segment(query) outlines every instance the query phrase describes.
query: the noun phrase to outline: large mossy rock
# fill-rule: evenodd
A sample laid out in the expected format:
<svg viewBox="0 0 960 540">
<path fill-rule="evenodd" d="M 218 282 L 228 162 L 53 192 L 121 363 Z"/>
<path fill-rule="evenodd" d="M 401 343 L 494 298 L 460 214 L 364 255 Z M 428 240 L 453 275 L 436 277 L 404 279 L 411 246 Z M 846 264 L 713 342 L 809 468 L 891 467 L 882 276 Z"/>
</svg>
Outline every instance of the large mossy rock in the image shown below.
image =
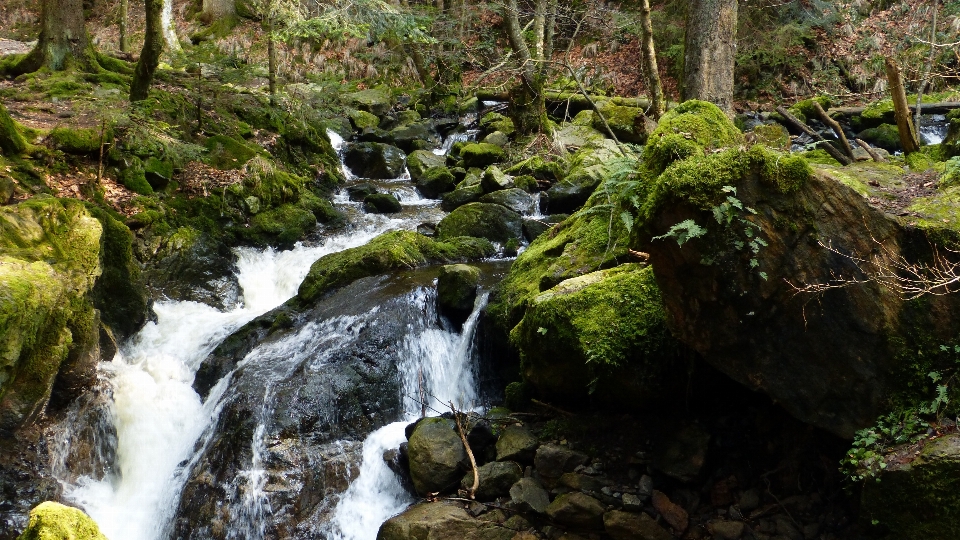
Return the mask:
<svg viewBox="0 0 960 540">
<path fill-rule="evenodd" d="M 492 501 L 499 497 L 508 495 L 512 486 L 523 478 L 523 471 L 517 462 L 503 462 L 497 461 L 488 463 L 478 467 L 477 474 L 479 482 L 475 497 L 478 501 Z M 474 475 L 473 471 L 468 471 L 463 477 L 460 485 L 461 489 L 469 489 L 474 484 Z"/>
<path fill-rule="evenodd" d="M 18 538 L 18 540 L 107 540 L 105 536 L 101 533 L 95 521 L 79 509 L 63 505 L 55 502 L 48 501 L 40 504 L 31 511 L 28 526 Z"/>
<path fill-rule="evenodd" d="M 459 504 L 449 502 L 419 504 L 388 520 L 380 528 L 377 535 L 377 540 L 446 540 L 450 539 L 467 540 L 511 540 L 518 535 L 517 531 L 500 525 L 492 521 L 472 518 Z"/>
<path fill-rule="evenodd" d="M 463 236 L 469 236 L 486 239 L 495 242 L 507 242 L 508 240 L 521 238 L 522 232 L 522 220 L 520 214 L 498 204 L 476 202 L 467 204 L 456 209 L 441 220 L 437 226 L 437 234 L 440 239 L 445 239 Z"/>
<path fill-rule="evenodd" d="M 695 156 L 702 156 L 710 151 L 735 145 L 743 142 L 743 135 L 717 106 L 707 102 L 692 100 L 683 103 L 667 112 L 661 118 L 656 129 L 651 133 L 647 141 L 644 154 L 648 166 L 656 175 L 664 171 L 670 163 Z"/>
<path fill-rule="evenodd" d="M 437 155 L 430 151 L 426 150 L 415 150 L 407 156 L 407 165 L 412 180 L 417 181 L 430 169 L 436 167 L 444 166 L 446 160 L 444 156 Z"/>
<path fill-rule="evenodd" d="M 15 123 L 4 106 L 0 103 L 0 154 L 8 156 L 15 156 L 24 152 L 26 148 L 26 144 L 22 136 L 18 131 Z"/>
<path fill-rule="evenodd" d="M 365 197 L 363 201 L 364 210 L 369 213 L 396 213 L 401 211 L 402 207 L 400 202 L 393 194 L 383 193 L 374 193 Z"/>
<path fill-rule="evenodd" d="M 748 387 L 765 392 L 798 419 L 848 438 L 886 411 L 892 396 L 916 393 L 927 387 L 923 375 L 937 366 L 937 345 L 953 340 L 960 329 L 957 319 L 946 314 L 960 310 L 960 296 L 931 296 L 909 301 L 871 279 L 867 268 L 838 253 L 869 259 L 879 253 L 910 265 L 930 261 L 932 247 L 956 237 L 955 224 L 932 218 L 956 206 L 949 193 L 913 207 L 927 219 L 908 218 L 911 227 L 871 206 L 866 198 L 871 171 L 886 172 L 881 166 L 846 169 L 823 167 L 814 175 L 804 161 L 755 146 L 748 150 L 735 148 L 706 156 L 698 155 L 672 163 L 651 187 L 641 218 L 653 235 L 668 235 L 648 243 L 652 264 L 665 304 L 671 334 L 700 353 L 707 362 Z M 865 280 L 862 284 L 824 290 L 819 294 L 798 292 L 807 285 L 843 284 L 852 279 Z M 693 237 L 683 238 L 694 227 L 701 229 Z M 751 247 L 751 235 L 764 241 Z M 717 214 L 731 217 L 718 223 Z"/>
<path fill-rule="evenodd" d="M 485 167 L 503 160 L 505 156 L 503 149 L 498 146 L 487 143 L 469 143 L 462 147 L 460 151 L 460 155 L 464 162 L 464 167 Z"/>
<path fill-rule="evenodd" d="M 516 188 L 507 188 L 509 189 L 498 190 L 484 195 L 479 198 L 479 202 L 484 203 L 498 204 L 520 214 L 531 214 L 535 210 L 534 205 L 534 198 L 522 189 Z"/>
<path fill-rule="evenodd" d="M 205 146 L 208 151 L 208 159 L 211 165 L 220 169 L 240 169 L 251 159 L 257 154 L 256 150 L 242 142 L 228 136 L 222 135 L 216 135 L 207 139 Z"/>
<path fill-rule="evenodd" d="M 619 141 L 642 144 L 646 142 L 648 136 L 647 121 L 642 109 L 634 107 L 619 106 L 603 100 L 598 105 L 598 109 L 603 118 L 602 120 L 594 111 L 592 127 L 605 135 L 608 133 L 603 121 L 605 120 L 610 129 Z"/>
<path fill-rule="evenodd" d="M 478 184 L 468 186 L 460 187 L 450 192 L 446 193 L 442 196 L 441 208 L 446 211 L 450 212 L 460 207 L 473 202 L 477 202 L 484 193 L 482 186 Z"/>
<path fill-rule="evenodd" d="M 667 330 L 663 303 L 651 269 L 634 264 L 625 264 L 609 270 L 602 270 L 566 280 L 535 297 L 527 309 L 522 321 L 510 333 L 511 341 L 520 352 L 523 377 L 536 389 L 539 395 L 555 403 L 583 401 L 593 392 L 595 400 L 613 405 L 623 402 L 636 409 L 658 398 L 662 390 L 669 387 L 663 381 L 674 375 L 677 346 Z M 598 381 L 597 373 L 627 371 L 631 376 L 604 377 Z M 600 387 L 590 388 L 591 380 Z"/>
<path fill-rule="evenodd" d="M 454 190 L 456 184 L 456 180 L 454 176 L 447 167 L 441 166 L 436 166 L 427 170 L 420 176 L 416 182 L 417 189 L 424 197 L 431 198 L 438 198 L 444 194 Z"/>
<path fill-rule="evenodd" d="M 457 319 L 465 319 L 472 310 L 477 296 L 478 286 L 481 274 L 479 268 L 463 264 L 441 266 L 437 284 L 437 302 L 442 312 L 450 315 Z"/>
<path fill-rule="evenodd" d="M 469 465 L 468 458 L 454 421 L 443 418 L 426 418 L 418 422 L 410 437 L 408 447 L 409 464 L 411 479 L 418 494 L 425 496 L 431 493 L 447 491 L 456 487 Z"/>
<path fill-rule="evenodd" d="M 602 181 L 609 177 L 620 164 L 625 163 L 622 155 L 614 142 L 608 139 L 598 139 L 580 148 L 569 160 L 569 171 L 560 182 L 555 182 L 546 192 L 549 198 L 547 211 L 552 214 L 561 213 L 571 213 L 583 206 Z"/>
<path fill-rule="evenodd" d="M 0 430 L 12 430 L 36 420 L 50 401 L 59 372 L 72 373 L 72 381 L 64 381 L 71 387 L 81 386 L 91 378 L 98 356 L 99 317 L 88 295 L 102 272 L 102 254 L 103 226 L 80 201 L 49 199 L 27 201 L 15 206 L 0 208 L 0 350 Z"/>
<path fill-rule="evenodd" d="M 400 126 L 393 129 L 390 133 L 395 145 L 407 152 L 411 152 L 438 146 L 441 141 L 434 131 L 431 121 L 423 121 Z"/>
<path fill-rule="evenodd" d="M 382 179 L 398 178 L 402 175 L 405 164 L 405 155 L 402 150 L 394 146 L 382 143 L 368 142 L 349 145 L 344 155 L 344 163 L 354 174 L 361 178 Z"/>
<path fill-rule="evenodd" d="M 389 112 L 393 105 L 394 101 L 388 89 L 373 88 L 346 94 L 341 97 L 341 101 L 345 104 L 356 109 L 370 113 L 377 116 L 382 116 Z"/>
<path fill-rule="evenodd" d="M 897 126 L 892 124 L 882 124 L 879 126 L 866 129 L 860 132 L 857 137 L 872 145 L 891 152 L 901 151 L 902 147 Z"/>
<path fill-rule="evenodd" d="M 606 507 L 596 499 L 583 493 L 575 492 L 560 495 L 547 507 L 546 512 L 549 517 L 557 523 L 578 529 L 589 530 L 603 530 L 603 517 Z"/>
<path fill-rule="evenodd" d="M 861 497 L 861 520 L 866 530 L 874 529 L 885 533 L 884 538 L 911 540 L 960 537 L 960 434 L 953 433 L 945 435 L 925 443 L 921 450 L 914 451 L 914 444 L 905 445 L 880 458 L 885 460 L 885 468 L 879 474 L 879 481 L 867 480 L 864 485 Z"/>
</svg>

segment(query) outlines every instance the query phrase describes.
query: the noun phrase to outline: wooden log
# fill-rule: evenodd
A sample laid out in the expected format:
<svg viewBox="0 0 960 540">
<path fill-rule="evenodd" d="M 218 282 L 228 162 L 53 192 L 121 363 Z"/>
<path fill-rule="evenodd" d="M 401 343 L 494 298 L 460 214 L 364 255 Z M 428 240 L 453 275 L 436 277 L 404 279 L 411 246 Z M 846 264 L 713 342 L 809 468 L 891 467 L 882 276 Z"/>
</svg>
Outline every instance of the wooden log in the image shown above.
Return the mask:
<svg viewBox="0 0 960 540">
<path fill-rule="evenodd" d="M 894 113 L 902 148 L 905 154 L 909 154 L 919 150 L 919 142 L 915 129 L 911 120 L 910 109 L 907 101 L 906 94 L 899 68 L 891 57 L 887 57 L 884 63 L 894 107 Z"/>
<path fill-rule="evenodd" d="M 873 147 L 864 141 L 856 137 L 855 141 L 858 145 L 866 151 L 875 162 L 885 162 L 886 160 L 879 155 Z"/>
<path fill-rule="evenodd" d="M 921 114 L 929 115 L 930 114 L 946 114 L 953 110 L 960 109 L 960 102 L 938 102 L 934 103 L 925 103 L 921 105 Z M 868 108 L 863 106 L 851 106 L 847 107 L 831 107 L 829 113 L 831 117 L 849 117 L 861 115 Z M 908 105 L 912 113 L 916 111 L 916 105 Z"/>
<path fill-rule="evenodd" d="M 850 159 L 855 159 L 854 157 L 852 148 L 842 128 L 837 121 L 831 118 L 817 101 L 813 99 L 813 103 L 815 111 L 823 123 L 831 128 L 838 137 L 845 152 Z"/>
<path fill-rule="evenodd" d="M 814 138 L 817 142 L 819 147 L 827 151 L 830 155 L 844 166 L 849 165 L 853 162 L 851 158 L 845 155 L 835 148 L 832 144 L 794 116 L 785 107 L 779 106 L 775 109 L 784 119 L 787 123 L 795 129 L 801 131 Z"/>
</svg>

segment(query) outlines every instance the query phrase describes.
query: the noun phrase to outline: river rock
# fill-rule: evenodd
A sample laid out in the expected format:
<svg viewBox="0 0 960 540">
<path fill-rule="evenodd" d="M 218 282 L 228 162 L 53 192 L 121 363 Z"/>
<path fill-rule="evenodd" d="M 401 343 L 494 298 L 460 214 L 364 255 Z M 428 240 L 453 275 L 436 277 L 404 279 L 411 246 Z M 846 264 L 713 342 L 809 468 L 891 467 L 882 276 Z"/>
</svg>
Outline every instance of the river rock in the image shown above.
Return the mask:
<svg viewBox="0 0 960 540">
<path fill-rule="evenodd" d="M 350 121 L 355 131 L 361 131 L 367 128 L 377 128 L 380 123 L 380 119 L 375 115 L 366 111 L 356 110 L 350 110 L 347 114 Z"/>
<path fill-rule="evenodd" d="M 483 115 L 480 120 L 480 126 L 484 132 L 491 133 L 499 131 L 507 135 L 513 134 L 515 130 L 514 122 L 508 117 L 498 112 L 490 112 Z"/>
<path fill-rule="evenodd" d="M 418 190 L 424 197 L 431 198 L 438 198 L 443 194 L 454 190 L 456 183 L 454 176 L 447 167 L 441 166 L 437 166 L 426 170 L 416 181 L 416 186 Z"/>
<path fill-rule="evenodd" d="M 439 310 L 461 324 L 473 309 L 480 277 L 480 270 L 472 266 L 461 264 L 449 265 L 441 267 L 437 284 L 437 299 Z"/>
<path fill-rule="evenodd" d="M 478 467 L 479 483 L 475 498 L 480 501 L 491 501 L 497 498 L 508 494 L 512 486 L 523 477 L 523 472 L 519 464 L 515 462 L 505 462 L 495 461 Z M 474 475 L 472 471 L 468 471 L 464 476 L 461 482 L 461 489 L 467 489 L 473 485 Z"/>
<path fill-rule="evenodd" d="M 459 156 L 463 159 L 465 167 L 485 167 L 503 160 L 506 156 L 502 148 L 493 144 L 485 143 L 468 143 L 461 148 Z"/>
<path fill-rule="evenodd" d="M 529 217 L 525 217 L 522 225 L 524 236 L 527 240 L 531 242 L 555 225 L 559 224 L 569 217 L 569 214 L 554 214 L 535 218 Z"/>
<path fill-rule="evenodd" d="M 881 148 L 889 152 L 902 151 L 897 125 L 883 124 L 880 126 L 869 128 L 860 132 L 856 137 L 865 141 L 871 145 Z"/>
<path fill-rule="evenodd" d="M 601 101 L 597 106 L 598 112 L 603 115 L 603 120 L 595 111 L 593 116 L 592 127 L 607 136 L 607 125 L 619 141 L 641 144 L 645 143 L 649 133 L 647 125 L 652 122 L 645 117 L 642 109 L 634 107 L 618 106 L 606 101 Z M 603 124 L 606 119 L 606 125 Z"/>
<path fill-rule="evenodd" d="M 40 504 L 31 511 L 28 525 L 19 538 L 23 540 L 71 539 L 84 540 L 107 540 L 105 536 L 101 533 L 95 521 L 81 510 L 54 502 L 48 501 Z"/>
<path fill-rule="evenodd" d="M 479 199 L 484 193 L 483 189 L 477 182 L 477 184 L 460 187 L 442 196 L 441 208 L 446 211 L 450 212 L 466 204 L 479 201 Z"/>
<path fill-rule="evenodd" d="M 376 193 L 366 196 L 363 200 L 364 210 L 369 213 L 396 213 L 401 211 L 402 207 L 398 199 L 393 194 L 381 193 Z"/>
<path fill-rule="evenodd" d="M 378 127 L 366 127 L 361 130 L 357 138 L 361 142 L 383 143 L 392 145 L 394 142 L 392 134 L 390 132 Z"/>
<path fill-rule="evenodd" d="M 418 423 L 409 441 L 408 451 L 412 481 L 416 490 L 420 495 L 425 496 L 430 493 L 446 491 L 455 486 L 462 477 L 464 470 L 469 467 L 465 450 L 457 432 L 455 423 L 451 420 L 440 418 L 428 418 Z"/>
<path fill-rule="evenodd" d="M 480 184 L 482 186 L 485 193 L 491 193 L 500 190 L 508 189 L 514 187 L 512 178 L 505 174 L 497 166 L 490 166 L 483 173 Z"/>
<path fill-rule="evenodd" d="M 604 529 L 614 540 L 672 540 L 673 536 L 652 518 L 643 512 L 636 513 L 612 510 L 605 513 L 603 517 Z"/>
<path fill-rule="evenodd" d="M 363 182 L 346 187 L 346 190 L 348 194 L 349 200 L 356 202 L 361 202 L 369 195 L 378 193 L 378 189 L 374 184 L 367 182 Z"/>
<path fill-rule="evenodd" d="M 553 520 L 559 524 L 581 529 L 594 530 L 602 530 L 604 526 L 603 518 L 606 507 L 596 499 L 583 493 L 575 492 L 558 496 L 546 509 L 546 514 Z"/>
<path fill-rule="evenodd" d="M 542 478 L 556 482 L 564 473 L 571 472 L 578 466 L 584 464 L 588 461 L 588 457 L 584 454 L 556 444 L 544 444 L 539 447 L 536 452 L 534 462 L 534 466 Z"/>
<path fill-rule="evenodd" d="M 690 482 L 697 477 L 704 464 L 711 436 L 698 424 L 692 424 L 681 429 L 673 430 L 664 437 L 664 441 L 657 450 L 654 456 L 654 468 L 682 482 Z"/>
<path fill-rule="evenodd" d="M 445 239 L 461 236 L 468 236 L 487 239 L 494 242 L 506 242 L 520 237 L 522 233 L 522 220 L 520 215 L 500 205 L 476 202 L 467 204 L 456 209 L 441 220 L 437 226 L 437 234 L 440 239 Z"/>
<path fill-rule="evenodd" d="M 215 236 L 184 227 L 165 238 L 154 238 L 149 230 L 138 239 L 140 252 L 154 253 L 143 272 L 146 283 L 154 293 L 176 301 L 193 301 L 203 303 L 225 311 L 240 301 L 241 291 L 235 277 L 234 255 L 225 242 Z"/>
<path fill-rule="evenodd" d="M 517 461 L 523 463 L 532 463 L 537 449 L 539 445 L 539 440 L 525 426 L 511 425 L 505 427 L 496 443 L 496 459 L 499 461 Z"/>
<path fill-rule="evenodd" d="M 382 116 L 388 113 L 392 107 L 394 102 L 389 90 L 382 88 L 372 88 L 342 95 L 341 100 L 343 103 L 356 109 L 365 111 L 377 116 Z"/>
<path fill-rule="evenodd" d="M 550 503 L 549 496 L 545 489 L 541 486 L 539 482 L 533 478 L 523 478 L 518 481 L 510 488 L 509 492 L 513 505 L 519 510 L 525 512 L 532 512 L 540 514 L 544 514 Z"/>
<path fill-rule="evenodd" d="M 445 160 L 444 156 L 439 156 L 428 150 L 415 150 L 407 156 L 407 166 L 413 181 L 418 181 L 427 170 L 436 167 L 440 167 L 445 164 Z"/>
<path fill-rule="evenodd" d="M 510 540 L 517 534 L 515 530 L 499 525 L 495 522 L 473 518 L 458 504 L 449 502 L 419 504 L 388 520 L 381 526 L 377 534 L 377 540 L 446 540 L 450 539 L 467 540 Z"/>
<path fill-rule="evenodd" d="M 424 122 L 418 122 L 398 127 L 391 130 L 391 134 L 395 142 L 395 144 L 406 152 L 412 152 L 416 150 L 425 150 L 428 148 L 439 146 L 440 142 L 438 136 L 434 133 L 432 123 L 428 121 Z"/>
<path fill-rule="evenodd" d="M 589 143 L 579 149 L 571 158 L 569 171 L 561 181 L 553 183 L 547 191 L 549 198 L 548 213 L 572 213 L 584 204 L 600 183 L 611 174 L 612 169 L 621 157 L 618 149 L 613 141 L 608 139 L 603 139 Z"/>
<path fill-rule="evenodd" d="M 508 135 L 502 132 L 498 131 L 494 131 L 483 138 L 481 142 L 494 145 L 502 148 L 506 146 L 510 141 Z"/>
<path fill-rule="evenodd" d="M 714 536 L 718 540 L 736 540 L 743 536 L 746 527 L 744 523 L 739 521 L 717 521 L 708 524 L 708 529 Z M 813 536 L 815 539 L 816 535 Z"/>
<path fill-rule="evenodd" d="M 675 531 L 682 533 L 689 527 L 689 517 L 687 512 L 680 506 L 672 501 L 662 492 L 654 490 L 652 497 L 652 505 Z"/>
<path fill-rule="evenodd" d="M 579 491 L 600 493 L 605 488 L 609 488 L 613 483 L 601 477 L 587 475 L 574 472 L 566 472 L 558 479 L 558 485 L 563 486 L 575 491 Z"/>
<path fill-rule="evenodd" d="M 523 190 L 518 188 L 509 188 L 488 193 L 479 198 L 479 202 L 486 203 L 498 204 L 520 214 L 528 214 L 533 211 L 534 201 L 533 197 Z"/>
<path fill-rule="evenodd" d="M 402 150 L 394 146 L 381 143 L 365 142 L 367 143 L 357 143 L 349 145 L 344 155 L 344 163 L 353 173 L 362 178 L 383 179 L 391 179 L 400 177 L 403 173 L 405 162 L 405 155 Z"/>
</svg>

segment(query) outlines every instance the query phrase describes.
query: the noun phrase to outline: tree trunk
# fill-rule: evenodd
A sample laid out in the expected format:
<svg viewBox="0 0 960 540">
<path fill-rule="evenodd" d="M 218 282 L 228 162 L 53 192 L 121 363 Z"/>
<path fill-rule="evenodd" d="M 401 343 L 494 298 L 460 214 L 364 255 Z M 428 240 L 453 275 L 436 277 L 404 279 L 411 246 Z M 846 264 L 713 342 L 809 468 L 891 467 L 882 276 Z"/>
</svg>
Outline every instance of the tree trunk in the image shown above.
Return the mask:
<svg viewBox="0 0 960 540">
<path fill-rule="evenodd" d="M 916 131 L 911 120 L 909 107 L 899 68 L 891 57 L 887 57 L 884 63 L 893 102 L 896 121 L 902 148 L 906 155 L 919 150 L 919 144 Z"/>
<path fill-rule="evenodd" d="M 276 46 L 274 34 L 274 25 L 273 16 L 270 15 L 268 21 L 267 39 L 268 53 L 268 78 L 270 101 L 271 105 L 275 106 L 277 102 L 277 63 Z"/>
<path fill-rule="evenodd" d="M 168 48 L 171 52 L 181 52 L 182 48 L 179 42 L 174 23 L 172 11 L 172 0 L 162 0 L 162 29 L 164 38 Z"/>
<path fill-rule="evenodd" d="M 164 47 L 164 37 L 162 15 L 164 0 L 144 0 L 146 17 L 144 43 L 131 84 L 130 102 L 143 100 L 147 98 L 154 74 L 159 64 L 159 59 Z"/>
<path fill-rule="evenodd" d="M 659 75 L 650 12 L 649 0 L 642 0 L 641 9 L 641 44 L 643 63 L 643 70 L 646 81 L 651 102 L 649 115 L 657 121 L 664 114 L 665 108 L 662 85 Z"/>
<path fill-rule="evenodd" d="M 14 122 L 2 104 L 0 102 L 0 154 L 11 156 L 19 155 L 25 151 L 26 147 L 25 141 L 17 130 Z"/>
<path fill-rule="evenodd" d="M 230 17 L 234 16 L 236 13 L 235 0 L 203 0 L 203 13 L 211 22 L 219 18 Z"/>
<path fill-rule="evenodd" d="M 119 50 L 123 53 L 129 53 L 130 49 L 128 30 L 127 26 L 128 22 L 129 0 L 121 0 L 120 7 L 119 36 Z"/>
<path fill-rule="evenodd" d="M 76 64 L 85 69 L 94 67 L 98 68 L 85 26 L 82 0 L 43 0 L 41 5 L 40 32 L 37 44 L 31 52 L 8 71 L 13 75 L 33 72 L 43 67 L 56 71 L 66 69 Z"/>
<path fill-rule="evenodd" d="M 738 4 L 737 0 L 693 0 L 689 3 L 686 29 L 682 100 L 695 99 L 712 102 L 729 114 L 733 114 L 733 96 Z"/>
<path fill-rule="evenodd" d="M 550 129 L 546 112 L 544 89 L 546 67 L 543 56 L 533 58 L 523 35 L 523 29 L 520 23 L 517 0 L 508 0 L 505 16 L 507 36 L 521 69 L 521 80 L 510 93 L 511 97 L 510 110 L 517 130 L 522 134 L 541 133 L 548 133 Z M 546 29 L 534 30 L 535 34 L 546 33 Z M 545 5 L 547 0 L 537 0 Z M 544 16 L 543 25 L 547 18 Z"/>
</svg>

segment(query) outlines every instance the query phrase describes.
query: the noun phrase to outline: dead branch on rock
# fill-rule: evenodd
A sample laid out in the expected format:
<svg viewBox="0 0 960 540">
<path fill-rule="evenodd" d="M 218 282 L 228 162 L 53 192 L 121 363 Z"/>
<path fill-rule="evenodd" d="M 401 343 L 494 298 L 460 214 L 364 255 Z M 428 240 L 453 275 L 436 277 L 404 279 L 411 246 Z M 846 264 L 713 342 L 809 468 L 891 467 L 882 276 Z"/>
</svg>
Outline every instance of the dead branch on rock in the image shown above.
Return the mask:
<svg viewBox="0 0 960 540">
<path fill-rule="evenodd" d="M 845 258 L 853 264 L 856 275 L 844 275 L 832 270 L 830 279 L 823 283 L 797 285 L 785 279 L 796 293 L 821 294 L 829 290 L 874 283 L 892 292 L 904 300 L 913 300 L 927 295 L 942 296 L 960 292 L 960 263 L 942 254 L 941 249 L 960 256 L 960 251 L 932 246 L 932 263 L 913 263 L 873 238 L 880 250 L 868 257 L 862 257 L 841 251 L 829 241 L 818 240 L 818 245 L 830 252 Z"/>
<path fill-rule="evenodd" d="M 475 499 L 476 492 L 479 487 L 479 474 L 478 469 L 474 455 L 465 435 L 461 421 L 461 412 L 457 410 L 452 401 L 450 401 L 449 406 L 454 416 L 456 422 L 458 433 L 460 437 L 470 461 L 472 470 L 474 475 L 474 480 L 472 486 L 467 491 L 468 498 L 471 500 Z"/>
</svg>

